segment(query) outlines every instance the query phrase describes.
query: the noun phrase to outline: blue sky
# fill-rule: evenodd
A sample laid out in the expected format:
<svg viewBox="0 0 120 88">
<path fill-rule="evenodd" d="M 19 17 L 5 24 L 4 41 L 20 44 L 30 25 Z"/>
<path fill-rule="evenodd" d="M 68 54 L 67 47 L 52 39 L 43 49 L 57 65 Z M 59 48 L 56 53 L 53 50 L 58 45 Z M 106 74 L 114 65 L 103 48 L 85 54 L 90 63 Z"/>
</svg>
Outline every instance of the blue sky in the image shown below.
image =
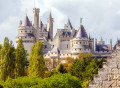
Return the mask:
<svg viewBox="0 0 120 88">
<path fill-rule="evenodd" d="M 66 24 L 69 17 L 70 19 L 72 24 L 75 29 L 78 29 L 80 24 L 80 17 L 84 18 L 83 19 L 83 23 L 88 35 L 90 32 L 91 37 L 96 38 L 99 40 L 101 37 L 102 36 L 104 40 L 105 40 L 108 44 L 110 39 L 113 39 L 113 45 L 116 41 L 118 36 L 119 39 L 120 37 L 120 0 L 35 0 L 35 7 L 40 8 L 40 17 L 43 22 L 43 23 L 47 24 L 47 18 L 49 14 L 50 10 L 54 19 L 54 36 L 55 34 L 57 29 L 65 27 L 64 26 L 64 24 Z M 3 43 L 4 37 L 8 36 L 11 41 L 12 39 L 15 45 L 15 39 L 18 32 L 18 28 L 20 20 L 24 20 L 24 19 L 26 15 L 26 7 L 27 9 L 27 14 L 30 20 L 33 21 L 33 12 L 32 10 L 34 6 L 34 0 L 0 0 L 0 43 Z"/>
</svg>

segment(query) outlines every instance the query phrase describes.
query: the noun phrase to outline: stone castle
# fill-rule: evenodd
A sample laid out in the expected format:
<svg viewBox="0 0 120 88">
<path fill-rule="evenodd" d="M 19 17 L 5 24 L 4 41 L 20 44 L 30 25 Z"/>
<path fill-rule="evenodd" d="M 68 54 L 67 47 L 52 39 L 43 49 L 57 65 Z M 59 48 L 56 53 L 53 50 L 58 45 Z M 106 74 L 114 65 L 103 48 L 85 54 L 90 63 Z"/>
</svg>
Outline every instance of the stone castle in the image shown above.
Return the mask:
<svg viewBox="0 0 120 88">
<path fill-rule="evenodd" d="M 53 36 L 53 31 L 56 29 L 53 29 L 53 26 L 54 20 L 51 14 L 51 12 L 49 15 L 47 19 L 48 24 L 47 25 L 42 23 L 42 22 L 39 18 L 40 9 L 38 8 L 33 8 L 34 22 L 33 24 L 29 19 L 27 15 L 26 16 L 24 20 L 25 21 L 20 21 L 20 23 L 18 29 L 18 34 L 16 37 L 16 43 L 18 42 L 19 38 L 22 38 L 25 49 L 28 53 L 30 56 L 31 46 L 34 44 L 38 41 L 42 40 L 43 42 L 43 48 L 44 58 L 47 58 L 52 60 L 54 59 L 61 60 L 62 64 L 63 63 L 65 62 L 65 58 L 69 56 L 74 58 L 78 58 L 77 57 L 80 52 L 91 53 L 92 53 L 92 56 L 95 57 L 99 58 L 102 57 L 107 57 L 111 55 L 112 51 L 112 41 L 110 38 L 110 44 L 105 44 L 105 41 L 103 41 L 102 37 L 100 41 L 97 41 L 97 39 L 92 38 L 90 35 L 88 36 L 86 31 L 82 23 L 82 19 L 79 28 L 76 30 L 72 25 L 69 18 L 67 24 L 65 24 L 63 29 L 57 29 L 57 31 L 54 37 Z"/>
</svg>

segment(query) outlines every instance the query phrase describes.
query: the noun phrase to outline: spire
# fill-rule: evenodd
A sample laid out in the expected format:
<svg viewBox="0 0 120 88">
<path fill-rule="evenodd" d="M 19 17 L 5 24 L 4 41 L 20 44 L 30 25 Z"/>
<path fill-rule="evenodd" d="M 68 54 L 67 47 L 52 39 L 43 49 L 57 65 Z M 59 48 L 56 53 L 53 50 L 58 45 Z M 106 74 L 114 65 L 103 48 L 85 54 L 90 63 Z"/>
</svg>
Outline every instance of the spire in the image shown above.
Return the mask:
<svg viewBox="0 0 120 88">
<path fill-rule="evenodd" d="M 85 30 L 83 26 L 84 25 L 81 25 L 76 36 L 76 38 L 88 38 L 88 35 L 87 35 Z"/>
<path fill-rule="evenodd" d="M 49 18 L 52 18 L 51 13 L 51 12 L 50 10 Z"/>
<path fill-rule="evenodd" d="M 83 18 L 80 18 L 80 25 L 82 25 L 82 22 Z"/>
<path fill-rule="evenodd" d="M 101 41 L 103 41 L 102 37 L 101 36 Z"/>
<path fill-rule="evenodd" d="M 27 15 L 27 7 L 26 9 L 26 17 Z"/>
<path fill-rule="evenodd" d="M 20 20 L 20 26 L 22 26 L 22 20 Z"/>
<path fill-rule="evenodd" d="M 64 28 L 67 29 L 73 29 L 72 25 L 69 18 L 68 19 L 67 25 L 66 23 Z"/>
<path fill-rule="evenodd" d="M 24 26 L 32 26 L 29 19 L 27 15 L 26 16 L 24 22 Z"/>
</svg>

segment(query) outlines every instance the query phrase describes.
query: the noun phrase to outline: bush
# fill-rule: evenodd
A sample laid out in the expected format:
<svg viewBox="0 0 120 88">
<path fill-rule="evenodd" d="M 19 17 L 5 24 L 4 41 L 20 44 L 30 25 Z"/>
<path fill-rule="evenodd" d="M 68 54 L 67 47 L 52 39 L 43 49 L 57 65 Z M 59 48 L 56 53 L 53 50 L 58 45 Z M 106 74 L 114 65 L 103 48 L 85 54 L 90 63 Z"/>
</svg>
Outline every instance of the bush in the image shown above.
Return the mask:
<svg viewBox="0 0 120 88">
<path fill-rule="evenodd" d="M 11 78 L 5 81 L 6 82 L 0 81 L 0 85 L 4 86 L 2 87 L 5 88 L 81 88 L 81 84 L 78 78 L 75 77 L 70 75 L 71 74 L 56 74 L 48 78 L 42 79 L 43 78 L 30 77 L 32 78 L 26 77 L 19 77 L 16 79 L 11 79 Z"/>
</svg>

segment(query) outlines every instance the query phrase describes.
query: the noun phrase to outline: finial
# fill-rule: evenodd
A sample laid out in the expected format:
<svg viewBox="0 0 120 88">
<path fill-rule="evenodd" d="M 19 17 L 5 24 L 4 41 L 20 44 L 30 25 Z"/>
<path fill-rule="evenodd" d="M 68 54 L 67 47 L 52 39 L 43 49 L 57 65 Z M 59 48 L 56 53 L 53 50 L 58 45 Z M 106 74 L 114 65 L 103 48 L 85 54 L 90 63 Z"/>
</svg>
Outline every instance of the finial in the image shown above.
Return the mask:
<svg viewBox="0 0 120 88">
<path fill-rule="evenodd" d="M 101 42 L 103 40 L 101 36 Z"/>
<path fill-rule="evenodd" d="M 82 25 L 82 22 L 83 18 L 80 18 L 80 25 Z"/>
<path fill-rule="evenodd" d="M 20 20 L 20 26 L 22 26 L 22 20 Z"/>
<path fill-rule="evenodd" d="M 51 14 L 51 9 L 50 12 L 49 17 L 51 18 L 52 17 Z"/>
<path fill-rule="evenodd" d="M 27 15 L 27 7 L 26 9 L 26 17 Z"/>
</svg>

